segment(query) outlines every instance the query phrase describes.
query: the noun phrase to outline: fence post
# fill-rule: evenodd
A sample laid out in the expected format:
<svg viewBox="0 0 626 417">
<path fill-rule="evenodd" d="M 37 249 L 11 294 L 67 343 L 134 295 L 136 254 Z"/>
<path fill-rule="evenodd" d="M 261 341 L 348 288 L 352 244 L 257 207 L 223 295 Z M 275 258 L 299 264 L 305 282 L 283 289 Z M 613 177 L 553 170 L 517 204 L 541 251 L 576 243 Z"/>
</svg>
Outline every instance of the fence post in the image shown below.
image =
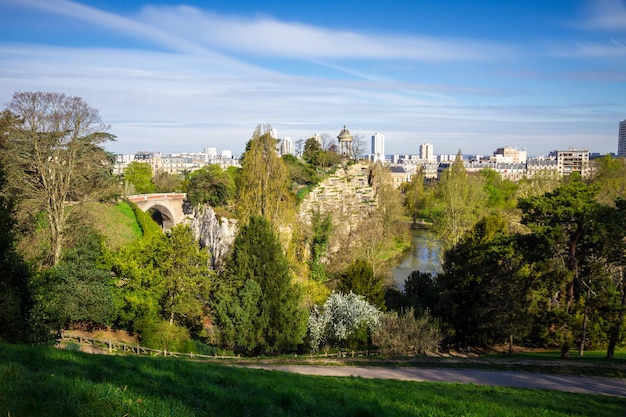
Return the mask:
<svg viewBox="0 0 626 417">
<path fill-rule="evenodd" d="M 113 353 L 112 352 L 112 342 L 110 338 L 107 342 L 109 354 Z"/>
</svg>

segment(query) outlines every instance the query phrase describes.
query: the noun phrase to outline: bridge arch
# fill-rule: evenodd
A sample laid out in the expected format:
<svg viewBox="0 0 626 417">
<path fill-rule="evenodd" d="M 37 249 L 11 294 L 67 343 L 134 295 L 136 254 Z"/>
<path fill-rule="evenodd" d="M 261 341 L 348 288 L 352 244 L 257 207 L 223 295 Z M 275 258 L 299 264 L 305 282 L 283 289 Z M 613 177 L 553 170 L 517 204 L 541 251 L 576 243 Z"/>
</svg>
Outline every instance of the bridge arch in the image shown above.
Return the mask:
<svg viewBox="0 0 626 417">
<path fill-rule="evenodd" d="M 153 219 L 165 230 L 169 230 L 177 224 L 181 223 L 184 219 L 183 204 L 186 198 L 186 194 L 182 193 L 162 193 L 160 194 L 147 194 L 127 196 L 128 200 L 136 204 L 141 210 L 150 214 Z"/>
</svg>

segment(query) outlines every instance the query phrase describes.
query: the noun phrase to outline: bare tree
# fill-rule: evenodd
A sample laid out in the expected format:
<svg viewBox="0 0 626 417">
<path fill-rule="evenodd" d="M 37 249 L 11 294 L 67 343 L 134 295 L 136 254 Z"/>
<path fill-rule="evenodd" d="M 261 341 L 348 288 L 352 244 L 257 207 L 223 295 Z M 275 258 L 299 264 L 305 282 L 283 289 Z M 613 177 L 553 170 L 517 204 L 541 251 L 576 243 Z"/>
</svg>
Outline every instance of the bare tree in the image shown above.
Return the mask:
<svg viewBox="0 0 626 417">
<path fill-rule="evenodd" d="M 90 106 L 81 98 L 58 93 L 40 92 L 17 92 L 7 106 L 7 110 L 20 118 L 20 124 L 8 133 L 6 161 L 11 170 L 11 180 L 13 187 L 21 197 L 35 203 L 34 209 L 46 214 L 50 239 L 50 255 L 48 261 L 49 265 L 56 265 L 61 258 L 68 222 L 74 212 L 84 203 L 101 197 L 104 190 L 109 191 L 111 161 L 106 152 L 98 145 L 114 138 L 105 132 L 108 127 L 102 124 L 99 112 Z"/>
<path fill-rule="evenodd" d="M 352 157 L 354 160 L 358 160 L 364 155 L 367 145 L 364 135 L 360 134 L 354 134 L 352 141 Z"/>
</svg>

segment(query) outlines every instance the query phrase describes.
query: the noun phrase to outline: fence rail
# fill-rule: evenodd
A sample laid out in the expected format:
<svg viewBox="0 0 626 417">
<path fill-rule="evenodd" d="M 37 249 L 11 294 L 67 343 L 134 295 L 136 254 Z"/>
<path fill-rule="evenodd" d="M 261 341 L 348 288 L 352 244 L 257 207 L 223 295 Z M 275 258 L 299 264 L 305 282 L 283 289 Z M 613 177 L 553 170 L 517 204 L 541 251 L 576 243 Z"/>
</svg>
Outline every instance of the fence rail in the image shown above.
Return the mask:
<svg viewBox="0 0 626 417">
<path fill-rule="evenodd" d="M 79 335 L 70 335 L 62 334 L 61 338 L 55 340 L 58 347 L 66 347 L 70 344 L 75 344 L 79 346 L 81 350 L 89 353 L 112 354 L 140 355 L 156 357 L 158 356 L 169 357 L 199 359 L 241 359 L 241 356 L 214 355 L 208 355 L 193 353 L 172 352 L 167 350 L 161 350 L 144 347 L 137 344 L 129 344 L 108 339 L 108 340 L 84 337 Z M 303 355 L 295 355 L 293 356 L 302 359 L 335 358 L 348 358 L 365 357 L 377 354 L 377 351 L 339 351 L 341 352 L 311 354 Z"/>
</svg>

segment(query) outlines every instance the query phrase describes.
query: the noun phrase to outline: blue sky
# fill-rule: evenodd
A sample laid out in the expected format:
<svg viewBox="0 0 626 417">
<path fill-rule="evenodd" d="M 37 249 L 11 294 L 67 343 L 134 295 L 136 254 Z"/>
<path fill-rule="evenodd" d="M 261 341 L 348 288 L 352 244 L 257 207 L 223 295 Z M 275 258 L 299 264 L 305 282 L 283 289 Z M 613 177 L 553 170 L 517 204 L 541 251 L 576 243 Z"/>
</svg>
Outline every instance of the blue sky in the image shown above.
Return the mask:
<svg viewBox="0 0 626 417">
<path fill-rule="evenodd" d="M 118 140 L 106 146 L 115 153 L 133 153 L 138 151 L 193 152 L 211 146 L 240 153 L 257 125 L 267 122 L 292 141 L 325 132 L 335 138 L 344 125 L 367 140 L 376 132 L 384 133 L 386 154 L 417 153 L 421 143 L 433 143 L 436 154 L 491 154 L 497 147 L 510 146 L 528 150 L 528 155 L 545 155 L 552 150 L 582 147 L 599 153 L 616 152 L 618 123 L 626 118 L 626 0 L 512 0 L 502 1 L 470 0 L 387 0 L 215 1 L 0 0 L 0 104 L 7 104 L 15 91 L 54 91 L 81 96 L 97 109 Z"/>
</svg>

